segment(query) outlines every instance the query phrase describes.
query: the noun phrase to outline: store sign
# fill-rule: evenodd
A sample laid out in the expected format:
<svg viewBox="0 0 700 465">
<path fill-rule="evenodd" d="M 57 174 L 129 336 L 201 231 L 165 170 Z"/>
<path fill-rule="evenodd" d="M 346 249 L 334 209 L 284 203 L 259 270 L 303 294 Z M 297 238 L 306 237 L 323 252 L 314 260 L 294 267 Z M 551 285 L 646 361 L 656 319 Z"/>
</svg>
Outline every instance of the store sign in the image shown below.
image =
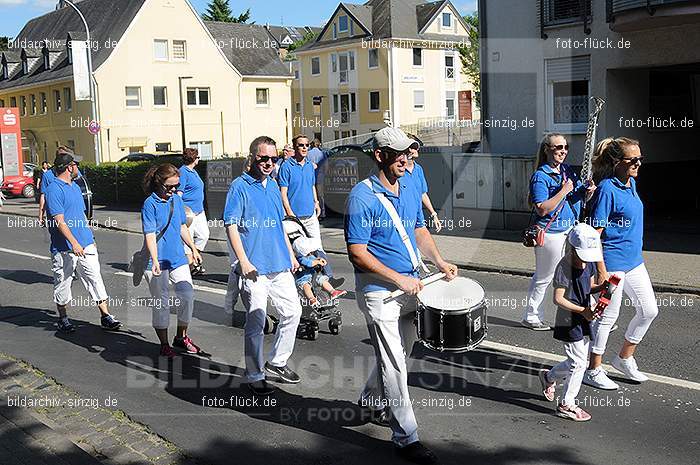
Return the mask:
<svg viewBox="0 0 700 465">
<path fill-rule="evenodd" d="M 19 112 L 19 108 L 0 108 L 1 115 L 0 120 L 0 143 L 2 159 L 3 176 L 18 176 L 22 175 L 23 171 L 21 136 Z"/>
</svg>

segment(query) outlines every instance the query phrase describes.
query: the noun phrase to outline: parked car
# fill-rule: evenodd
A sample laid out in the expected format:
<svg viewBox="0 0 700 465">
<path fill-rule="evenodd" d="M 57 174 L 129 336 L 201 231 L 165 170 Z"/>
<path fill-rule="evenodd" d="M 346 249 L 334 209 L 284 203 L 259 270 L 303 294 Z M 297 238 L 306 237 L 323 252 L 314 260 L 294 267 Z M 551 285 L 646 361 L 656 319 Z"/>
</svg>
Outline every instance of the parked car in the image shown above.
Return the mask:
<svg viewBox="0 0 700 465">
<path fill-rule="evenodd" d="M 6 197 L 21 197 L 30 198 L 34 197 L 35 187 L 33 177 L 32 175 L 28 176 L 9 176 L 5 178 L 0 189 Z"/>
<path fill-rule="evenodd" d="M 25 163 L 27 162 L 23 163 L 23 175 L 26 176 L 33 176 L 33 173 L 37 166 L 36 164 L 32 163 Z"/>
<path fill-rule="evenodd" d="M 125 156 L 118 160 L 118 163 L 123 162 L 151 161 L 156 159 L 157 155 L 150 153 L 130 153 L 129 155 Z"/>
</svg>

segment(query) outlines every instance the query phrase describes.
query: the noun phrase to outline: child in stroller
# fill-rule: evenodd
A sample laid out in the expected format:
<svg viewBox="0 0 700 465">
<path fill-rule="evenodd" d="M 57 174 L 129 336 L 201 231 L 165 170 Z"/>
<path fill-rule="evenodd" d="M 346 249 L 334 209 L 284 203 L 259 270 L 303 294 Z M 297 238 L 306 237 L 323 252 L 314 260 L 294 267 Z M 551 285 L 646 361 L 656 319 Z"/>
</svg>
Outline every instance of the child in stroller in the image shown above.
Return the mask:
<svg viewBox="0 0 700 465">
<path fill-rule="evenodd" d="M 295 273 L 295 278 L 303 311 L 298 333 L 313 340 L 317 338 L 320 321 L 328 321 L 328 327 L 330 332 L 335 335 L 340 333 L 342 322 L 342 317 L 340 312 L 337 308 L 339 297 L 345 295 L 347 291 L 335 289 L 329 281 L 329 277 L 322 271 L 327 263 L 327 259 L 322 249 L 320 240 L 310 237 L 302 223 L 296 217 L 286 217 L 283 222 L 285 231 L 289 238 L 294 252 L 302 268 Z"/>
</svg>

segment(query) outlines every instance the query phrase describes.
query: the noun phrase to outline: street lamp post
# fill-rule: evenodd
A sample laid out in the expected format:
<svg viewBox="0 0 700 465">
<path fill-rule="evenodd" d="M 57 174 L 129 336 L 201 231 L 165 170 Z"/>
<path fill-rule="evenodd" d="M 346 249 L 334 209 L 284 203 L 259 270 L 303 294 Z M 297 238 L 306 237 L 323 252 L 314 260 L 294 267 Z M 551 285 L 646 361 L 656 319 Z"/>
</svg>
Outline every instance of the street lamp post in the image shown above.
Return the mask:
<svg viewBox="0 0 700 465">
<path fill-rule="evenodd" d="M 186 147 L 186 137 L 184 115 L 184 108 L 182 94 L 182 80 L 187 79 L 192 79 L 192 76 L 178 76 L 179 99 L 180 113 L 181 135 L 182 143 L 182 148 L 183 154 Z"/>
<path fill-rule="evenodd" d="M 80 17 L 86 29 L 87 49 L 87 55 L 88 69 L 90 88 L 91 110 L 91 120 L 97 122 L 96 92 L 93 71 L 91 52 L 91 37 L 89 27 L 84 16 L 74 3 L 69 0 L 64 0 L 65 3 L 75 10 Z M 101 161 L 101 149 L 99 131 L 97 131 L 93 134 L 95 157 L 96 165 L 99 165 Z"/>
</svg>

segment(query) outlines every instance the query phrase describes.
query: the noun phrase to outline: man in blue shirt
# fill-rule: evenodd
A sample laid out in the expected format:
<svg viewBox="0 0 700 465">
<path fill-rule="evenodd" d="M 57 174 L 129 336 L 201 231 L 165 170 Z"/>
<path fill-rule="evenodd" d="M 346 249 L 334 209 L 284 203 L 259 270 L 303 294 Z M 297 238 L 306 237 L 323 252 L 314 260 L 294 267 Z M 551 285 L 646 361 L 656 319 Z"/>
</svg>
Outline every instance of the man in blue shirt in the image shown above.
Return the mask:
<svg viewBox="0 0 700 465">
<path fill-rule="evenodd" d="M 54 170 L 55 166 L 43 172 L 41 179 L 40 185 L 39 208 L 39 223 L 42 225 L 46 217 L 46 203 L 45 194 L 48 188 L 56 178 L 56 174 Z M 74 156 L 73 150 L 65 146 L 60 146 L 56 151 L 56 158 L 60 155 L 67 154 Z M 78 168 L 76 178 L 80 178 L 82 174 Z"/>
<path fill-rule="evenodd" d="M 299 266 L 283 228 L 284 211 L 278 185 L 270 176 L 277 161 L 276 143 L 273 139 L 263 136 L 255 139 L 250 146 L 250 169 L 232 182 L 227 197 L 223 216 L 229 242 L 238 259 L 242 278 L 241 298 L 247 313 L 245 328 L 245 353 L 246 373 L 250 389 L 254 394 L 264 396 L 271 395 L 275 391 L 265 380 L 265 371 L 288 383 L 299 383 L 300 377 L 288 367 L 287 361 L 292 354 L 302 311 L 293 274 Z M 263 365 L 264 334 L 268 297 L 280 316 L 274 344 L 269 356 L 269 361 Z"/>
<path fill-rule="evenodd" d="M 81 190 L 73 181 L 78 175 L 78 163 L 75 156 L 66 152 L 60 152 L 54 161 L 55 178 L 45 189 L 48 228 L 51 238 L 52 269 L 54 280 L 54 298 L 59 314 L 58 331 L 69 333 L 75 330 L 74 325 L 68 319 L 66 309 L 72 298 L 71 287 L 75 273 L 87 290 L 101 313 L 101 324 L 104 329 L 117 330 L 121 324 L 109 313 L 107 302 L 108 297 L 102 278 L 96 245 L 86 217 Z"/>
<path fill-rule="evenodd" d="M 312 147 L 309 151 L 307 157 L 307 161 L 311 162 L 315 169 L 315 187 L 319 203 L 320 213 L 318 218 L 325 218 L 324 191 L 324 184 L 327 156 L 321 149 L 321 143 L 319 139 L 314 139 L 312 143 Z"/>
<path fill-rule="evenodd" d="M 377 364 L 369 378 L 360 399 L 360 406 L 370 408 L 375 422 L 389 425 L 393 431 L 392 438 L 399 455 L 407 460 L 418 463 L 438 463 L 435 455 L 418 441 L 417 426 L 408 391 L 405 353 L 410 354 L 416 334 L 413 324 L 416 307 L 415 295 L 424 287 L 418 277 L 417 249 L 451 280 L 457 275 L 457 267 L 443 260 L 425 224 L 418 191 L 404 179 L 410 146 L 415 142 L 399 129 L 388 127 L 377 132 L 373 140 L 374 157 L 378 165 L 378 173 L 357 184 L 349 195 L 345 220 L 345 235 L 349 257 L 355 270 L 357 300 L 367 322 L 370 337 L 377 359 Z M 404 297 L 383 302 L 396 288 L 405 291 Z M 391 217 L 397 218 L 396 224 Z"/>
</svg>

